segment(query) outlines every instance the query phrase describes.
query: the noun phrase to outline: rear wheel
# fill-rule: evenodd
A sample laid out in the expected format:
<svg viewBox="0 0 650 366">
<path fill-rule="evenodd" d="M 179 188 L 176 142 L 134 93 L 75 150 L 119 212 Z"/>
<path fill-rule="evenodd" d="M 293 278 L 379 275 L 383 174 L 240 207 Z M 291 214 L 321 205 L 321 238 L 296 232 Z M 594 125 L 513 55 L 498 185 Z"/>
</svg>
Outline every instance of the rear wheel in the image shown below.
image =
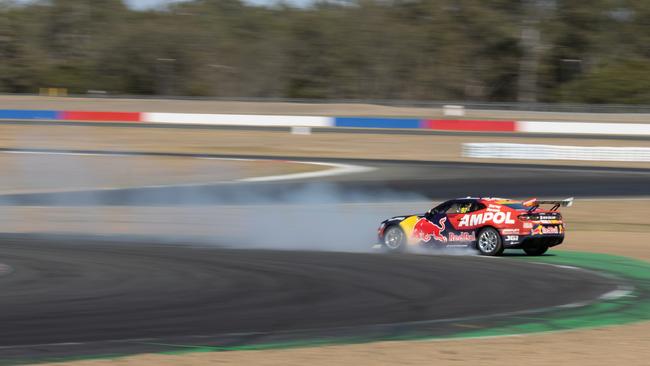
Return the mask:
<svg viewBox="0 0 650 366">
<path fill-rule="evenodd" d="M 544 254 L 548 249 L 548 246 L 539 244 L 541 245 L 539 245 L 524 247 L 523 249 L 526 254 L 530 256 L 540 256 Z"/>
<path fill-rule="evenodd" d="M 477 242 L 477 248 L 480 254 L 488 256 L 497 256 L 503 253 L 504 249 L 501 237 L 497 230 L 491 227 L 487 227 L 480 231 L 478 235 Z"/>
<path fill-rule="evenodd" d="M 386 249 L 391 252 L 401 252 L 405 250 L 406 244 L 406 236 L 403 230 L 399 226 L 393 225 L 386 228 L 384 234 L 383 243 Z"/>
</svg>

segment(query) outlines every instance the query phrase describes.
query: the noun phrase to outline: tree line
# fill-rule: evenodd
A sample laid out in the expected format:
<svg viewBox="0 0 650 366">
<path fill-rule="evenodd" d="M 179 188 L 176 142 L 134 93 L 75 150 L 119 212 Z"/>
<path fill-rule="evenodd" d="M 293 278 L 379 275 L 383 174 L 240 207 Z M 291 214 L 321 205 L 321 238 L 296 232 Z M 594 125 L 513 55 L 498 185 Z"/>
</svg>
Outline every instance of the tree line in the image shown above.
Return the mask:
<svg viewBox="0 0 650 366">
<path fill-rule="evenodd" d="M 650 104 L 650 0 L 592 0 L 588 2 L 563 0 L 372 0 L 320 1 L 303 8 L 278 3 L 272 6 L 256 6 L 237 0 L 197 0 L 175 4 L 164 9 L 137 11 L 128 8 L 121 0 L 43 0 L 24 4 L 0 0 L 0 93 L 36 93 L 40 87 L 65 88 L 79 94 L 95 91 L 119 94 L 240 97 L 504 101 Z"/>
</svg>

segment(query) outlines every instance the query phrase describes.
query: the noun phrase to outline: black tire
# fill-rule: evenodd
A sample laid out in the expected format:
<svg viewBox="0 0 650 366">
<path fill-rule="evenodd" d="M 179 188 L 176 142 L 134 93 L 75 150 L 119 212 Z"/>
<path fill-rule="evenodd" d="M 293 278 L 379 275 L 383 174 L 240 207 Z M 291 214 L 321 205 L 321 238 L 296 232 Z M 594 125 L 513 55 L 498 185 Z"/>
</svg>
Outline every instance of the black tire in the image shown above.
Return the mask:
<svg viewBox="0 0 650 366">
<path fill-rule="evenodd" d="M 502 254 L 504 250 L 503 242 L 501 237 L 499 233 L 496 229 L 490 227 L 486 227 L 480 231 L 477 237 L 476 248 L 481 255 L 490 256 L 498 256 Z"/>
<path fill-rule="evenodd" d="M 544 245 L 534 245 L 536 246 L 532 246 L 524 247 L 523 249 L 526 254 L 530 256 L 540 256 L 544 254 L 549 249 L 548 246 Z"/>
<path fill-rule="evenodd" d="M 383 241 L 383 245 L 386 250 L 390 252 L 397 253 L 405 251 L 407 244 L 406 235 L 402 229 L 397 225 L 391 225 L 384 230 Z"/>
</svg>

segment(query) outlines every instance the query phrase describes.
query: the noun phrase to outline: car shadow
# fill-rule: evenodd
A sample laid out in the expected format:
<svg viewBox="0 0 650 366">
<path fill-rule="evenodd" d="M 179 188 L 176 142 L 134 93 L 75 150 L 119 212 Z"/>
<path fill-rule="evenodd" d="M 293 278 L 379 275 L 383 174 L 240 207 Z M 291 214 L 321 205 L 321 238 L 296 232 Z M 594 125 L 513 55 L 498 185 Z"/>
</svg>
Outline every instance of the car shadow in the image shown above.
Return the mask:
<svg viewBox="0 0 650 366">
<path fill-rule="evenodd" d="M 507 252 L 502 253 L 503 258 L 504 257 L 523 257 L 534 258 L 534 256 L 528 256 L 525 252 L 521 251 L 509 252 L 505 251 Z M 557 256 L 557 254 L 547 253 L 537 257 L 552 257 Z"/>
</svg>

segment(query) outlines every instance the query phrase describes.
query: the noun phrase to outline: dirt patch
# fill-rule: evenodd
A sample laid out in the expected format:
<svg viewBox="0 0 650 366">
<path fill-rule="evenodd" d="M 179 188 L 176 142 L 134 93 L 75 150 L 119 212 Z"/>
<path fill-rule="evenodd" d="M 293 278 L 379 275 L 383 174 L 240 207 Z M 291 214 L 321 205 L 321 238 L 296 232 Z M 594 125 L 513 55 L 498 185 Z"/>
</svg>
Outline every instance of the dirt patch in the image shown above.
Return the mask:
<svg viewBox="0 0 650 366">
<path fill-rule="evenodd" d="M 0 148 L 26 148 L 166 152 L 203 153 L 279 156 L 419 160 L 428 161 L 450 161 L 549 164 L 544 160 L 491 159 L 471 159 L 462 157 L 462 144 L 470 142 L 514 142 L 526 144 L 545 144 L 579 146 L 650 147 L 650 140 L 644 141 L 586 139 L 513 137 L 410 135 L 319 133 L 308 135 L 293 135 L 288 132 L 272 131 L 243 131 L 212 129 L 139 128 L 132 127 L 54 126 L 0 125 Z M 650 167 L 649 163 L 558 161 L 552 161 L 551 164 L 578 166 Z"/>
<path fill-rule="evenodd" d="M 320 366 L 343 365 L 383 365 L 387 366 L 402 365 L 483 365 L 487 366 L 520 365 L 536 366 L 559 365 L 585 366 L 606 365 L 647 366 L 650 340 L 649 326 L 644 324 L 615 328 L 605 328 L 586 331 L 570 332 L 530 336 L 439 342 L 432 341 L 414 342 L 383 342 L 361 345 L 336 346 L 287 350 L 245 351 L 206 354 L 202 353 L 189 354 L 180 356 L 146 355 L 130 358 L 98 361 L 83 361 L 71 364 L 78 366 L 129 366 L 133 365 L 146 366 L 189 365 L 196 366 L 219 365 L 307 365 Z"/>
<path fill-rule="evenodd" d="M 592 199 L 586 200 L 578 199 L 574 207 L 563 209 L 563 215 L 568 224 L 566 243 L 559 248 L 565 250 L 574 250 L 619 255 L 650 261 L 650 220 L 647 213 L 650 206 L 650 199 L 640 199 L 604 200 Z"/>
</svg>

